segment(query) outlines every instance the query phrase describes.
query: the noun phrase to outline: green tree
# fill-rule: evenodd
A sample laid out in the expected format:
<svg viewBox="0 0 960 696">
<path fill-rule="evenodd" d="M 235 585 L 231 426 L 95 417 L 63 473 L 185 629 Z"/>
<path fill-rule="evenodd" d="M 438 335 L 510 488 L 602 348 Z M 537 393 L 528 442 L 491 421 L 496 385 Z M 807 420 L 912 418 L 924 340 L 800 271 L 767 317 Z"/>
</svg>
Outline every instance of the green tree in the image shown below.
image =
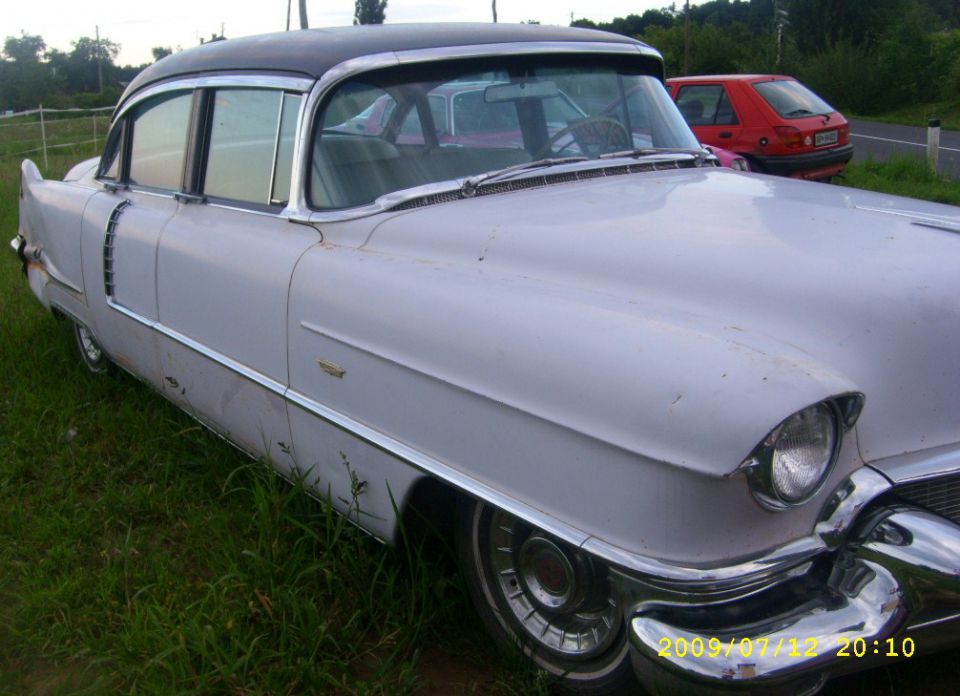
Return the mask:
<svg viewBox="0 0 960 696">
<path fill-rule="evenodd" d="M 18 63 L 36 63 L 40 61 L 40 57 L 46 49 L 46 45 L 42 37 L 38 35 L 29 35 L 21 31 L 21 37 L 7 36 L 4 43 L 3 54 L 8 58 Z"/>
<path fill-rule="evenodd" d="M 385 9 L 387 5 L 387 0 L 355 0 L 355 8 L 354 25 L 379 24 L 383 24 L 385 20 Z"/>
<path fill-rule="evenodd" d="M 160 60 L 165 57 L 172 54 L 172 50 L 170 47 L 156 46 L 151 49 L 152 54 L 155 62 Z"/>
</svg>

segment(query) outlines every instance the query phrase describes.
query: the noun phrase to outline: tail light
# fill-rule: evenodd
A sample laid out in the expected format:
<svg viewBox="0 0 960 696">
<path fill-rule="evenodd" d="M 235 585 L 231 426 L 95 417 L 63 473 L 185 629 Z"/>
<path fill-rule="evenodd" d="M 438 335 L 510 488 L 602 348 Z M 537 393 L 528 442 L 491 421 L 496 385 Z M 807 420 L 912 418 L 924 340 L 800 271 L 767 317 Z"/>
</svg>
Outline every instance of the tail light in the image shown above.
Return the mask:
<svg viewBox="0 0 960 696">
<path fill-rule="evenodd" d="M 847 123 L 838 129 L 839 144 L 847 144 L 849 141 L 850 131 L 850 127 Z"/>
<path fill-rule="evenodd" d="M 784 145 L 788 148 L 798 148 L 802 147 L 803 141 L 801 130 L 791 126 L 776 126 L 775 131 Z"/>
</svg>

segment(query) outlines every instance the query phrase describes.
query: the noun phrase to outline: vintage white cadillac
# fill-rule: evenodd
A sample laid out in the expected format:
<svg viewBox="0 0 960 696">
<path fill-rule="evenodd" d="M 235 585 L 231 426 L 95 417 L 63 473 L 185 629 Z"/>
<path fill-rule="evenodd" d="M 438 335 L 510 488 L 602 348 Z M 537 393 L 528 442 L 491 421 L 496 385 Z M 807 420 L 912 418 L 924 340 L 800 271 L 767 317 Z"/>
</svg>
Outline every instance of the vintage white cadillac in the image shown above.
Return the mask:
<svg viewBox="0 0 960 696">
<path fill-rule="evenodd" d="M 118 104 L 103 157 L 78 164 L 62 181 L 45 181 L 29 160 L 23 165 L 19 234 L 13 242 L 35 295 L 56 314 L 73 322 L 82 360 L 95 372 L 111 362 L 129 371 L 255 458 L 265 458 L 285 477 L 299 477 L 375 536 L 391 542 L 412 505 L 455 503 L 457 545 L 472 598 L 494 638 L 518 646 L 568 690 L 598 694 L 648 685 L 815 692 L 829 676 L 959 643 L 960 599 L 960 212 L 957 208 L 721 169 L 708 160 L 666 94 L 661 55 L 636 40 L 585 30 L 503 25 L 393 26 L 304 31 L 225 41 L 170 56 L 140 73 Z"/>
</svg>

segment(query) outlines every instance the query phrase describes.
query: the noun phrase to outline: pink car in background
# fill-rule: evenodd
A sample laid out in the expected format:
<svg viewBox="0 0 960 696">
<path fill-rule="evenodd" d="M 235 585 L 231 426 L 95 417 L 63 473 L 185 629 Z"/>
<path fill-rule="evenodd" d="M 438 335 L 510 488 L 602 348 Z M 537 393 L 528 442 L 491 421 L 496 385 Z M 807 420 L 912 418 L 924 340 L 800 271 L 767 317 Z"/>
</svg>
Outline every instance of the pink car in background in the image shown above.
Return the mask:
<svg viewBox="0 0 960 696">
<path fill-rule="evenodd" d="M 741 171 L 750 171 L 751 169 L 747 160 L 743 157 L 734 152 L 715 146 L 703 145 L 704 149 L 708 151 L 718 159 L 721 166 Z"/>
</svg>

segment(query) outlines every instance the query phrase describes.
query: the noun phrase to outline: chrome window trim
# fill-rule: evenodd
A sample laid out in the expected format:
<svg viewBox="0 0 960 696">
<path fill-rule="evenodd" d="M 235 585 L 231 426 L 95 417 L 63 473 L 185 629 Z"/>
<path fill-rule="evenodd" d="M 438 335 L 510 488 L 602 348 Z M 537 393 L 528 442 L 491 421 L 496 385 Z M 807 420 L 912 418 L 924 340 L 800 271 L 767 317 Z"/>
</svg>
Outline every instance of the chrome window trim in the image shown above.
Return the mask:
<svg viewBox="0 0 960 696">
<path fill-rule="evenodd" d="M 298 78 L 286 76 L 258 75 L 215 75 L 213 76 L 176 78 L 144 89 L 133 96 L 115 113 L 111 122 L 111 126 L 133 107 L 151 97 L 173 91 L 192 91 L 197 89 L 223 87 L 274 89 L 302 93 L 308 93 L 316 82 L 311 78 Z"/>
<path fill-rule="evenodd" d="M 157 198 L 176 199 L 176 194 L 181 191 L 178 189 L 171 189 L 156 187 L 147 187 L 137 184 L 126 183 L 121 190 L 130 193 L 140 194 Z"/>
<path fill-rule="evenodd" d="M 376 202 L 357 207 L 333 211 L 314 210 L 309 206 L 306 189 L 312 163 L 309 150 L 314 122 L 318 115 L 319 105 L 339 82 L 362 73 L 385 68 L 435 61 L 521 55 L 589 53 L 593 55 L 638 56 L 662 59 L 660 52 L 644 44 L 592 42 L 523 42 L 474 45 L 378 53 L 347 60 L 331 68 L 315 83 L 305 103 L 306 118 L 301 121 L 295 159 L 299 163 L 294 175 L 297 186 L 291 181 L 290 213 L 295 220 L 315 223 L 345 221 L 373 215 L 387 209 L 382 203 Z M 403 195 L 402 200 L 424 195 L 425 187 L 417 187 L 415 195 Z M 441 185 L 443 191 L 453 188 L 451 182 L 436 182 L 425 186 Z M 393 199 L 397 194 L 393 192 L 382 199 L 391 198 L 391 206 L 402 201 Z"/>
<path fill-rule="evenodd" d="M 666 562 L 622 549 L 590 535 L 488 485 L 430 455 L 420 451 L 345 414 L 316 401 L 266 375 L 196 341 L 157 321 L 146 318 L 108 298 L 107 305 L 127 317 L 160 333 L 261 386 L 308 413 L 427 474 L 442 480 L 465 492 L 500 508 L 597 557 L 602 561 L 654 582 L 661 581 L 680 591 L 713 592 L 749 584 L 787 572 L 829 548 L 820 534 L 815 533 L 792 541 L 756 558 L 723 567 L 693 567 Z M 859 512 L 864 501 L 856 497 L 857 506 L 853 513 Z"/>
<path fill-rule="evenodd" d="M 274 199 L 276 183 L 277 163 L 279 155 L 282 122 L 284 103 L 286 96 L 286 92 L 281 92 L 280 95 L 274 139 L 273 155 L 271 159 L 271 163 L 269 179 L 269 187 L 266 204 L 271 205 Z"/>
<path fill-rule="evenodd" d="M 273 218 L 285 219 L 288 216 L 284 209 L 277 207 L 276 211 L 263 210 L 259 210 L 252 207 L 244 207 L 242 202 L 230 203 L 218 202 L 207 199 L 201 204 L 209 207 L 246 213 Z M 254 205 L 264 205 L 262 204 L 251 204 Z"/>
</svg>

